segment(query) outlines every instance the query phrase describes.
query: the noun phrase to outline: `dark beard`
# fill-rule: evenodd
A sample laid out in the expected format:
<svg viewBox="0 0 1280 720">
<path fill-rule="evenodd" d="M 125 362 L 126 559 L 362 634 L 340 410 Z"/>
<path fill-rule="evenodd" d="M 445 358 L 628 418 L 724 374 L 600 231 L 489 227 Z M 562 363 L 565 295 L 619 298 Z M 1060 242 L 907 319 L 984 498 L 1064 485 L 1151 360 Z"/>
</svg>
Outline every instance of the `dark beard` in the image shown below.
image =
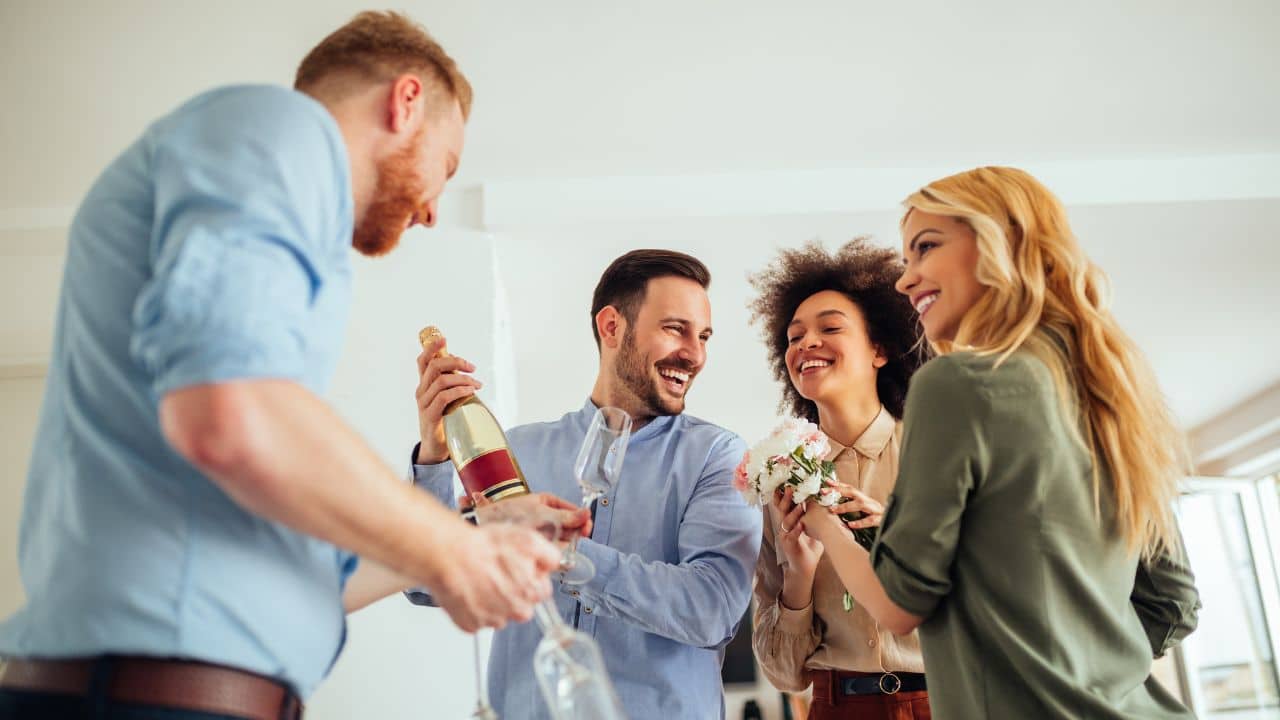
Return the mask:
<svg viewBox="0 0 1280 720">
<path fill-rule="evenodd" d="M 647 356 L 640 353 L 636 347 L 633 327 L 629 325 L 624 334 L 623 340 L 615 366 L 615 373 L 623 385 L 640 403 L 640 407 L 634 415 L 652 417 L 677 415 L 683 412 L 685 404 L 683 397 L 672 400 L 663 396 L 656 380 L 647 373 L 652 364 Z M 677 366 L 683 365 L 678 361 L 673 361 L 670 365 Z"/>
<path fill-rule="evenodd" d="M 421 142 L 425 134 L 425 125 L 403 149 L 379 161 L 374 196 L 353 234 L 353 248 L 367 256 L 385 255 L 397 246 L 410 218 L 418 211 L 425 190 L 417 172 Z"/>
</svg>

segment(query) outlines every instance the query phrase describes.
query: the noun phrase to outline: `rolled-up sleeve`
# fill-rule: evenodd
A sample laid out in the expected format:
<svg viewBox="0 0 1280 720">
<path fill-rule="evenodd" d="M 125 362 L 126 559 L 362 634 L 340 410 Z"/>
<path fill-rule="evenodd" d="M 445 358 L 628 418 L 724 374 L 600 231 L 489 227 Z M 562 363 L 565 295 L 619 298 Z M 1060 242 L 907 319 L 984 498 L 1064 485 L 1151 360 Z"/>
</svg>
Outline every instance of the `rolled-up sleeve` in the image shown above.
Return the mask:
<svg viewBox="0 0 1280 720">
<path fill-rule="evenodd" d="M 1187 558 L 1180 534 L 1175 534 L 1175 547 L 1164 548 L 1152 557 L 1141 560 L 1138 565 L 1131 601 L 1150 643 L 1154 659 L 1160 657 L 1196 629 L 1201 602 Z"/>
<path fill-rule="evenodd" d="M 886 507 L 881 530 L 871 553 L 871 563 L 889 598 L 904 610 L 926 619 L 952 590 L 951 569 L 969 496 L 985 473 L 988 448 L 983 436 L 983 417 L 987 407 L 977 383 L 969 371 L 944 356 L 927 363 L 913 378 L 904 415 L 904 431 L 898 480 Z"/>
<path fill-rule="evenodd" d="M 339 216 L 347 202 L 329 164 L 346 152 L 333 147 L 333 138 L 312 113 L 299 112 L 295 100 L 237 96 L 206 112 L 193 114 L 181 125 L 156 133 L 149 155 L 154 183 L 154 229 L 149 248 L 152 273 L 133 306 L 131 354 L 151 375 L 156 397 L 183 386 L 246 378 L 304 379 L 307 356 L 305 320 L 337 254 L 342 252 Z"/>
</svg>

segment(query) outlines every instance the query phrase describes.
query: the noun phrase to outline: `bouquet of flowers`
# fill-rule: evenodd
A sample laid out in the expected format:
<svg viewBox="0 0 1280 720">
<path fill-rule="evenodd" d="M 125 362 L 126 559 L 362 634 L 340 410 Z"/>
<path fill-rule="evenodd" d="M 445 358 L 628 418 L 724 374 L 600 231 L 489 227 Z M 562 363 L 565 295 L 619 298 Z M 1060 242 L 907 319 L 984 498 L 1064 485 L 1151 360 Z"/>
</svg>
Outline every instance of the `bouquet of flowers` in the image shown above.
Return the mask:
<svg viewBox="0 0 1280 720">
<path fill-rule="evenodd" d="M 785 418 L 771 434 L 750 448 L 735 471 L 735 486 L 749 503 L 758 506 L 768 501 L 775 492 L 787 485 L 793 487 L 793 501 L 799 504 L 812 500 L 825 507 L 831 507 L 847 500 L 835 489 L 836 476 L 833 462 L 824 459 L 830 448 L 827 437 L 816 425 L 803 419 Z M 858 543 L 869 550 L 874 542 L 876 531 L 873 527 L 851 530 Z M 843 513 L 840 517 L 847 522 L 861 518 L 863 513 Z"/>
</svg>

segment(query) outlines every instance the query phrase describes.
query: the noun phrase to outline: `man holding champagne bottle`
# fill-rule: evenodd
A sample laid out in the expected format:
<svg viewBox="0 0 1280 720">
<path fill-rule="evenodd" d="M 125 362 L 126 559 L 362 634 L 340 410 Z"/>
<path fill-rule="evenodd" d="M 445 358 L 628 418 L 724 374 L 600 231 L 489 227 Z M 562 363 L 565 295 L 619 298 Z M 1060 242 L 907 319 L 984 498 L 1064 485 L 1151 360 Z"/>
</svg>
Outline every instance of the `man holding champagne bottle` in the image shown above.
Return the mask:
<svg viewBox="0 0 1280 720">
<path fill-rule="evenodd" d="M 0 626 L 0 719 L 57 717 L 294 718 L 342 649 L 345 611 L 409 584 L 424 584 L 463 630 L 527 620 L 549 591 L 547 577 L 560 557 L 552 545 L 529 529 L 499 525 L 477 528 L 406 484 L 320 399 L 337 360 L 350 301 L 350 247 L 374 256 L 391 250 L 408 227 L 435 224 L 437 198 L 458 165 L 472 90 L 451 59 L 420 25 L 397 13 L 365 12 L 320 42 L 300 65 L 294 87 L 230 86 L 203 93 L 154 123 L 104 171 L 84 200 L 71 227 L 53 349 L 24 502 L 19 557 L 28 603 Z"/>
<path fill-rule="evenodd" d="M 711 327 L 707 268 L 694 257 L 666 250 L 636 250 L 619 257 L 604 271 L 593 296 L 592 321 L 600 355 L 599 371 L 589 400 L 557 421 L 514 427 L 507 434 L 509 445 L 532 490 L 543 491 L 572 502 L 582 497 L 572 466 L 598 407 L 615 406 L 631 415 L 633 427 L 620 479 L 596 504 L 594 526 L 577 548 L 597 570 L 595 576 L 580 586 L 557 582 L 556 604 L 564 620 L 596 638 L 623 706 L 631 718 L 723 718 L 721 656 L 746 608 L 761 535 L 760 514 L 742 502 L 731 481 L 746 446 L 734 433 L 683 413 L 688 390 L 705 363 Z M 475 393 L 480 383 L 467 374 L 475 367 L 459 356 L 440 356 L 443 338 L 428 342 L 419 358 L 420 383 L 417 392 L 421 437 L 411 459 L 416 484 L 448 503 L 454 497 L 454 475 L 441 417 L 446 407 Z M 489 662 L 490 697 L 501 717 L 548 718 L 530 667 L 540 635 L 532 624 L 513 625 L 496 632 Z"/>
</svg>

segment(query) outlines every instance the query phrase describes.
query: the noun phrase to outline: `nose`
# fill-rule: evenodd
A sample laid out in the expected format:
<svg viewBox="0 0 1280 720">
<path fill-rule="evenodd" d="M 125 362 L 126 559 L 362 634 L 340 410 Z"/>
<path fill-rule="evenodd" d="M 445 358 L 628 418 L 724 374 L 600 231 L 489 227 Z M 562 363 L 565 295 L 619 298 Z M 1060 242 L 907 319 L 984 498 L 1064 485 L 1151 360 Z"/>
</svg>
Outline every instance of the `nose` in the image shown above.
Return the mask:
<svg viewBox="0 0 1280 720">
<path fill-rule="evenodd" d="M 701 368 L 705 362 L 706 356 L 706 348 L 704 342 L 699 338 L 694 337 L 682 345 L 678 356 L 696 369 Z"/>
<path fill-rule="evenodd" d="M 438 216 L 437 199 L 433 199 L 425 205 L 425 214 L 421 223 L 427 227 L 434 227 Z"/>
<path fill-rule="evenodd" d="M 909 264 L 904 264 L 902 274 L 895 283 L 895 289 L 901 294 L 909 296 L 911 292 L 912 288 L 916 286 L 919 280 L 918 272 Z"/>
</svg>

